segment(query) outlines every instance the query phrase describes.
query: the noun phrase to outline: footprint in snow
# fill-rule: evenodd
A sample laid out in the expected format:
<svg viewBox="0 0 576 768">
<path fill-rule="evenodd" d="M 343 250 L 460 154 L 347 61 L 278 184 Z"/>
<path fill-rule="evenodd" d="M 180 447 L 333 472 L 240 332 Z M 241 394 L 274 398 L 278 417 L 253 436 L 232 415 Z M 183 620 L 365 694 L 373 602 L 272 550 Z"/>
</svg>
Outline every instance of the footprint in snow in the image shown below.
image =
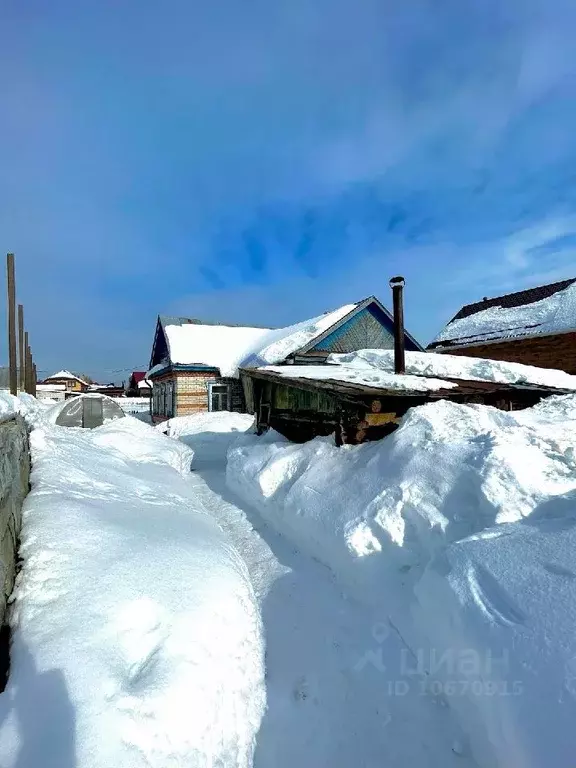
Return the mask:
<svg viewBox="0 0 576 768">
<path fill-rule="evenodd" d="M 480 610 L 494 623 L 506 625 L 524 624 L 527 618 L 523 611 L 513 601 L 489 570 L 477 563 L 469 565 L 467 576 L 471 593 Z"/>
<path fill-rule="evenodd" d="M 162 607 L 149 598 L 140 598 L 123 605 L 115 622 L 115 626 L 125 679 L 125 685 L 133 689 L 142 683 L 155 664 L 168 635 L 168 628 L 165 618 L 165 612 Z"/>
</svg>

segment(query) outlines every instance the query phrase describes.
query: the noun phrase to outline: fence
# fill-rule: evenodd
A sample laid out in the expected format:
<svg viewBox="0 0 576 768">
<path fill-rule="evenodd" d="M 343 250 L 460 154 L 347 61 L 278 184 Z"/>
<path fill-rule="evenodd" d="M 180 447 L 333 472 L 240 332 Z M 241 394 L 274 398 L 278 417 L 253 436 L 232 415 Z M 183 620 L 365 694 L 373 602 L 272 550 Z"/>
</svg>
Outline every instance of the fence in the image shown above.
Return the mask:
<svg viewBox="0 0 576 768">
<path fill-rule="evenodd" d="M 150 413 L 150 398 L 114 398 L 115 400 L 126 414 L 135 414 Z"/>
<path fill-rule="evenodd" d="M 16 554 L 21 522 L 23 501 L 28 492 L 29 475 L 30 465 L 27 427 L 23 419 L 18 414 L 14 418 L 0 423 L 0 565 L 3 581 L 0 593 L 0 624 L 3 623 L 7 600 L 13 588 L 16 568 Z"/>
</svg>

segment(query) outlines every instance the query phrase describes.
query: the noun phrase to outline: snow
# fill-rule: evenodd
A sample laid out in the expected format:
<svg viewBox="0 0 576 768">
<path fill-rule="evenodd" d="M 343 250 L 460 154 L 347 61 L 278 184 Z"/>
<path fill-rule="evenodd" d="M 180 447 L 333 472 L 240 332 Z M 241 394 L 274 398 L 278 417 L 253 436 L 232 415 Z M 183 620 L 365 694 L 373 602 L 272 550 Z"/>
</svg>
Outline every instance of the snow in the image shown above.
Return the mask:
<svg viewBox="0 0 576 768">
<path fill-rule="evenodd" d="M 50 381 L 54 379 L 67 379 L 79 381 L 83 384 L 87 385 L 87 382 L 80 378 L 74 374 L 66 370 L 62 370 L 46 378 L 45 381 Z"/>
<path fill-rule="evenodd" d="M 9 393 L 0 392 L 0 422 L 12 418 L 19 409 L 18 399 Z"/>
<path fill-rule="evenodd" d="M 268 329 L 245 327 L 232 327 L 221 325 L 204 325 L 195 323 L 167 324 L 164 328 L 169 348 L 169 358 L 173 365 L 203 365 L 218 369 L 223 377 L 236 376 L 238 367 L 241 361 L 268 333 Z M 159 366 L 155 366 L 146 376 L 152 375 Z"/>
<path fill-rule="evenodd" d="M 447 342 L 466 344 L 494 339 L 545 334 L 553 334 L 576 329 L 576 282 L 547 298 L 533 303 L 511 308 L 491 307 L 464 318 L 451 321 L 436 337 L 432 343 Z"/>
<path fill-rule="evenodd" d="M 287 378 L 308 379 L 324 381 L 334 381 L 353 384 L 380 389 L 419 392 L 432 391 L 455 388 L 457 384 L 435 378 L 429 378 L 411 375 L 399 375 L 365 365 L 359 366 L 354 364 L 341 364 L 330 366 L 323 365 L 285 366 L 263 366 L 259 370 L 272 372 Z"/>
<path fill-rule="evenodd" d="M 7 391 L 0 391 L 0 422 L 13 418 L 16 413 L 20 413 L 30 424 L 35 423 L 38 419 L 42 417 L 45 411 L 45 403 L 38 400 L 31 395 L 22 392 L 17 396 L 13 396 Z"/>
<path fill-rule="evenodd" d="M 133 419 L 127 418 L 90 430 L 61 428 L 45 422 L 32 431 L 32 490 L 25 503 L 21 553 L 23 565 L 13 597 L 11 671 L 8 688 L 0 697 L 0 764 L 5 768 L 170 768 L 199 767 L 250 768 L 255 740 L 264 708 L 263 649 L 259 614 L 244 562 L 197 497 L 189 473 L 192 450 Z"/>
<path fill-rule="evenodd" d="M 245 504 L 225 486 L 225 449 L 253 425 L 248 416 L 223 412 L 173 418 L 170 433 L 195 449 L 193 480 L 196 495 L 234 541 L 234 545 L 245 559 L 260 607 L 266 639 L 266 681 L 268 706 L 257 739 L 253 768 L 317 768 L 321 766 L 375 768 L 384 764 L 390 768 L 470 768 L 474 765 L 469 755 L 466 738 L 441 700 L 427 692 L 425 675 L 413 678 L 412 691 L 396 691 L 405 647 L 384 614 L 366 607 L 345 592 L 327 569 L 265 523 L 255 508 Z"/>
<path fill-rule="evenodd" d="M 453 378 L 519 385 L 536 385 L 561 389 L 576 390 L 576 376 L 557 370 L 539 368 L 522 364 L 456 355 L 415 352 L 405 352 L 406 373 L 420 376 Z M 389 373 L 394 371 L 394 353 L 386 350 L 361 350 L 353 353 L 329 355 L 327 363 L 339 366 L 344 366 L 371 373 L 383 371 Z"/>
<path fill-rule="evenodd" d="M 315 339 L 355 309 L 358 304 L 348 304 L 330 312 L 281 329 L 271 329 L 236 327 L 181 322 L 165 323 L 164 327 L 169 349 L 169 357 L 171 364 L 190 365 L 203 365 L 218 369 L 223 377 L 237 377 L 239 367 L 258 367 L 262 365 L 279 363 Z M 151 368 L 146 377 L 152 376 L 166 367 L 166 363 L 160 363 Z"/>
<path fill-rule="evenodd" d="M 485 406 L 440 401 L 409 410 L 397 431 L 382 441 L 337 449 L 330 438 L 319 438 L 302 445 L 292 444 L 270 430 L 265 436 L 243 435 L 232 444 L 228 453 L 227 480 L 229 487 L 282 536 L 329 567 L 339 583 L 365 605 L 383 612 L 411 650 L 396 670 L 401 685 L 412 692 L 420 675 L 429 675 L 430 690 L 447 703 L 468 736 L 454 751 L 471 749 L 480 766 L 569 767 L 576 747 L 573 723 L 576 716 L 576 599 L 573 560 L 576 512 L 576 395 L 551 398 L 526 411 L 505 412 Z"/>
<path fill-rule="evenodd" d="M 243 360 L 242 367 L 259 367 L 265 365 L 272 365 L 280 363 L 288 357 L 313 341 L 346 316 L 356 309 L 357 304 L 349 304 L 319 316 L 303 321 L 291 326 L 271 331 L 263 338 L 264 344 L 258 349 L 254 349 L 251 354 Z"/>
</svg>

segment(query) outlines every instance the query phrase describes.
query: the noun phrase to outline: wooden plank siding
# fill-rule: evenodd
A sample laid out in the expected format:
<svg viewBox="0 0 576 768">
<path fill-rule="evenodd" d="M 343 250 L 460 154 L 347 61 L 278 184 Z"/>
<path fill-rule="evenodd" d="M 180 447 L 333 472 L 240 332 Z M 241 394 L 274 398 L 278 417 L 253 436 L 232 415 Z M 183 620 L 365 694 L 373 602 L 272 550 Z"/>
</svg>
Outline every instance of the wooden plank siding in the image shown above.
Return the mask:
<svg viewBox="0 0 576 768">
<path fill-rule="evenodd" d="M 394 430 L 409 408 L 442 399 L 446 399 L 461 403 L 479 403 L 505 410 L 522 409 L 533 405 L 551 394 L 560 394 L 565 391 L 532 385 L 513 385 L 488 382 L 445 379 L 457 383 L 457 387 L 425 392 L 420 391 L 392 390 L 350 382 L 341 382 L 336 380 L 293 378 L 272 371 L 243 369 L 242 377 L 250 410 L 256 414 L 256 426 L 260 434 L 271 427 L 294 442 L 304 442 L 316 436 L 325 436 L 334 433 L 337 444 L 348 443 L 354 444 L 380 438 Z"/>
<path fill-rule="evenodd" d="M 185 416 L 210 411 L 209 394 L 209 384 L 225 385 L 228 389 L 228 410 L 239 412 L 245 412 L 245 402 L 244 395 L 240 381 L 233 378 L 221 377 L 216 370 L 178 371 L 168 371 L 157 375 L 152 379 L 154 388 L 164 383 L 172 382 L 174 386 L 174 413 L 170 416 L 165 414 L 153 413 L 154 422 L 160 422 L 174 416 Z M 153 396 L 153 407 L 155 402 Z"/>
</svg>

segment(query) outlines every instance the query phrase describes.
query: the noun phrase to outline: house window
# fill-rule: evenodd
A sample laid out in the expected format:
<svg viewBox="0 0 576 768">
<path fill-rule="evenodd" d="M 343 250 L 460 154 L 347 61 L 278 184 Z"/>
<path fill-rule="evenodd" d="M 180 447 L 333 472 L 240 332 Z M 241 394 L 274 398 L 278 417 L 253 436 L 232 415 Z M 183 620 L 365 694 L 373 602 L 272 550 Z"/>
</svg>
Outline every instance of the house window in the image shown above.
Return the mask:
<svg viewBox="0 0 576 768">
<path fill-rule="evenodd" d="M 166 386 L 166 408 L 165 415 L 171 418 L 175 415 L 174 408 L 174 401 L 175 385 L 173 381 L 169 381 Z"/>
<path fill-rule="evenodd" d="M 155 415 L 162 415 L 163 399 L 163 383 L 154 384 L 154 411 Z"/>
<path fill-rule="evenodd" d="M 208 384 L 209 408 L 210 411 L 224 411 L 228 410 L 229 402 L 229 394 L 227 385 L 218 384 L 210 381 Z"/>
</svg>

